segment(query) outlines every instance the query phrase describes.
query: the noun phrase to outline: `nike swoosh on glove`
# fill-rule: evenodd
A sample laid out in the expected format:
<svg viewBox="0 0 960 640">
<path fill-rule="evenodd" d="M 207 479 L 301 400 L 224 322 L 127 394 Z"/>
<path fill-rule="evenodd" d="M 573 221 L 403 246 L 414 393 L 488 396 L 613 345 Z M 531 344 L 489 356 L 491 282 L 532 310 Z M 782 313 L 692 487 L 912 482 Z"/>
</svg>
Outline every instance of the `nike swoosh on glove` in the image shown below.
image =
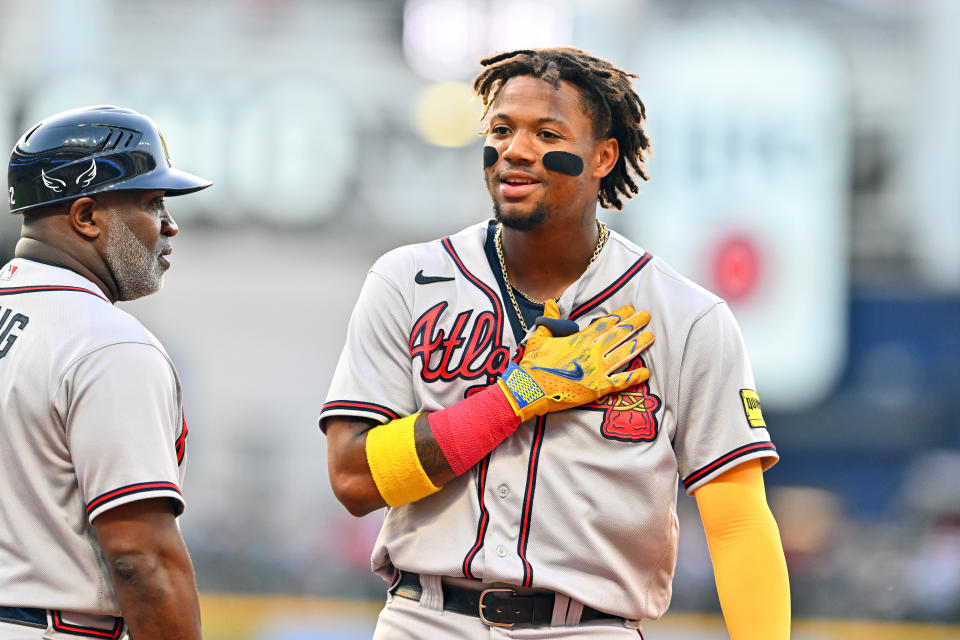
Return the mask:
<svg viewBox="0 0 960 640">
<path fill-rule="evenodd" d="M 581 405 L 645 381 L 651 373 L 645 368 L 619 373 L 611 373 L 635 357 L 653 342 L 654 336 L 648 331 L 640 331 L 651 319 L 647 311 L 636 312 L 632 306 L 627 305 L 596 320 L 584 330 L 562 337 L 554 337 L 549 328 L 550 322 L 539 323 L 527 342 L 525 353 L 519 364 L 510 363 L 498 381 L 516 414 L 524 421 L 536 416 Z M 559 310 L 554 300 L 547 300 L 543 314 L 546 319 L 559 319 Z"/>
</svg>

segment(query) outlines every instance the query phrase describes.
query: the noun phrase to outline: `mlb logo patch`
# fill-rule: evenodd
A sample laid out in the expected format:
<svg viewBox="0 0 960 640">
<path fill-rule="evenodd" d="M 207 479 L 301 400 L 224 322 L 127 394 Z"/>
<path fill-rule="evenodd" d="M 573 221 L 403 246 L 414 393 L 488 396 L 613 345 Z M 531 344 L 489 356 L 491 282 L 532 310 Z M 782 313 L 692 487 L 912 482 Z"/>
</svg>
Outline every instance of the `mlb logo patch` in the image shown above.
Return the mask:
<svg viewBox="0 0 960 640">
<path fill-rule="evenodd" d="M 12 280 L 12 279 L 19 269 L 19 267 L 14 265 L 9 264 L 4 267 L 2 271 L 0 271 L 0 280 L 7 281 Z"/>
</svg>

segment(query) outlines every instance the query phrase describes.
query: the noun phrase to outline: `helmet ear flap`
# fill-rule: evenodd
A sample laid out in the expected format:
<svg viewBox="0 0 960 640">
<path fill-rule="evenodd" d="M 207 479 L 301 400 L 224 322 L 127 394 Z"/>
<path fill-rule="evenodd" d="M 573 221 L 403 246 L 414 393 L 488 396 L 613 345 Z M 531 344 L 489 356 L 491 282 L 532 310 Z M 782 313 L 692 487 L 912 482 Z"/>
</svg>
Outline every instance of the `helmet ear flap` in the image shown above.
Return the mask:
<svg viewBox="0 0 960 640">
<path fill-rule="evenodd" d="M 8 170 L 8 199 L 11 214 L 21 213 L 34 208 L 106 191 L 119 190 L 164 190 L 169 197 L 207 188 L 212 182 L 172 167 L 165 141 L 156 125 L 150 118 L 133 110 L 107 105 L 101 105 L 62 112 L 49 117 L 32 127 L 18 142 L 11 155 Z"/>
</svg>

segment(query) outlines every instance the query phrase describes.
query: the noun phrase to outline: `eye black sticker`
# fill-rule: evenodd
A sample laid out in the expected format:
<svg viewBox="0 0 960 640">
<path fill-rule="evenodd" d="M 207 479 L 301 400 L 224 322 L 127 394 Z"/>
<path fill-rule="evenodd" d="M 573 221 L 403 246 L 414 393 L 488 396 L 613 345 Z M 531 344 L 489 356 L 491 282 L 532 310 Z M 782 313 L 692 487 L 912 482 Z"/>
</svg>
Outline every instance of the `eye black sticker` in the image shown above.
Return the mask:
<svg viewBox="0 0 960 640">
<path fill-rule="evenodd" d="M 558 172 L 573 176 L 577 176 L 582 173 L 584 166 L 583 160 L 578 156 L 574 154 L 562 151 L 550 151 L 543 155 L 543 165 L 549 170 Z"/>
<path fill-rule="evenodd" d="M 492 166 L 498 161 L 499 155 L 497 151 L 494 147 L 490 146 L 483 146 L 483 160 L 484 168 L 488 168 Z"/>
</svg>

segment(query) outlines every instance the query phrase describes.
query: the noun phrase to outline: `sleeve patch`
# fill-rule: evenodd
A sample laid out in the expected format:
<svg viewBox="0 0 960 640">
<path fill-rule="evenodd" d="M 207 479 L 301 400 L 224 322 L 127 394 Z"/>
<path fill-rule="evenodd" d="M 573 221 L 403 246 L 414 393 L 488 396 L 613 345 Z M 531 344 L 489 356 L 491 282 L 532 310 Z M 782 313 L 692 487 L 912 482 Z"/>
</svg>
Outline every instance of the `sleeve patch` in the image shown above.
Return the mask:
<svg viewBox="0 0 960 640">
<path fill-rule="evenodd" d="M 757 392 L 749 389 L 741 389 L 740 393 L 746 417 L 750 426 L 756 428 L 766 427 L 765 421 L 762 415 L 759 398 Z"/>
</svg>

